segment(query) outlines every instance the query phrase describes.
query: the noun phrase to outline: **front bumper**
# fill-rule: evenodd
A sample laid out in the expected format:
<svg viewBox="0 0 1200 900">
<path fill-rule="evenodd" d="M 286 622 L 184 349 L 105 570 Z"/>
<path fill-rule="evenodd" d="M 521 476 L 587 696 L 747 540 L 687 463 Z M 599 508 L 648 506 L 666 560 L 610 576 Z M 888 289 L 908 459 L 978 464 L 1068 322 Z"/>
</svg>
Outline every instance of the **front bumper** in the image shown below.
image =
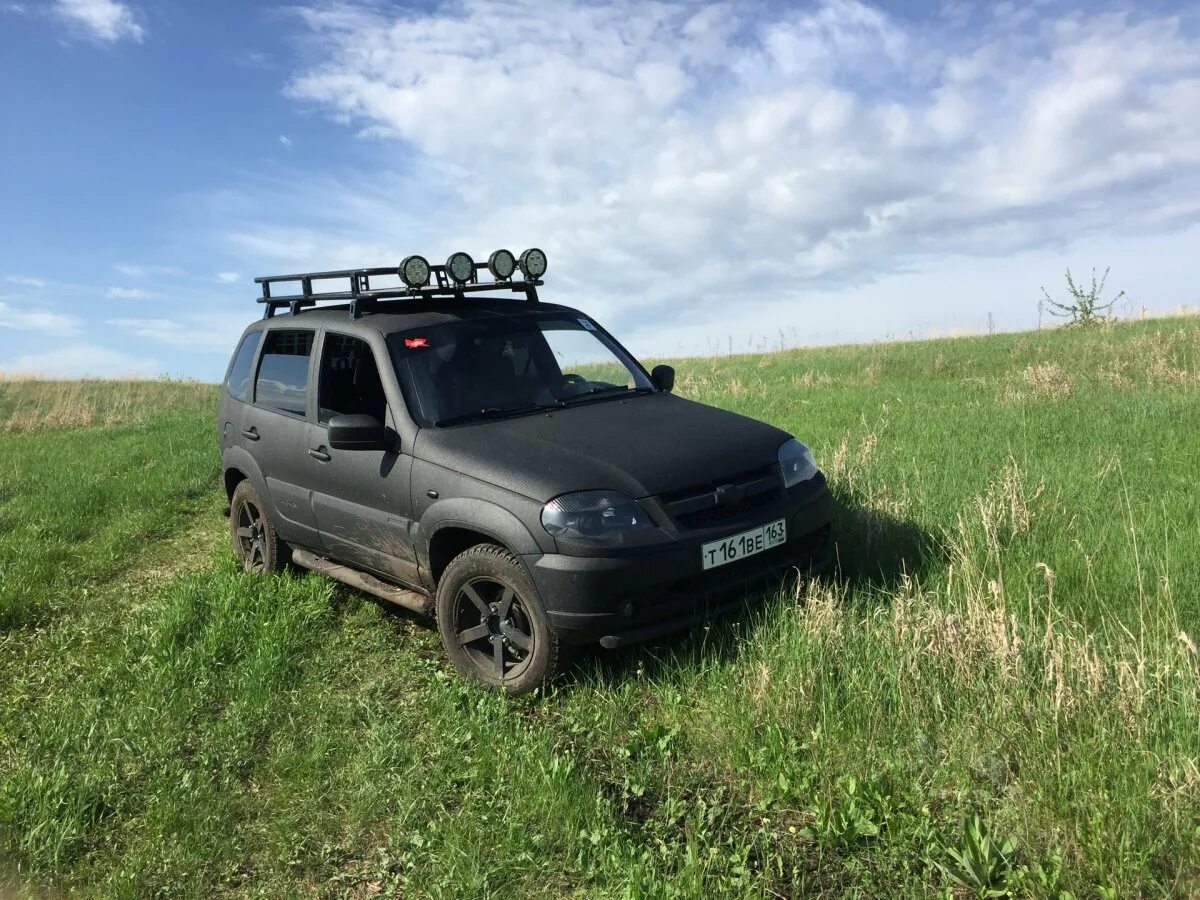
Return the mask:
<svg viewBox="0 0 1200 900">
<path fill-rule="evenodd" d="M 556 634 L 567 643 L 596 643 L 610 649 L 679 630 L 736 608 L 750 589 L 776 586 L 792 571 L 808 572 L 826 569 L 833 563 L 830 533 L 832 498 L 821 476 L 797 495 L 788 491 L 779 503 L 756 510 L 746 518 L 679 538 L 666 545 L 620 556 L 589 557 L 548 554 L 526 556 L 525 561 Z M 701 544 L 735 534 L 780 518 L 788 519 L 788 537 L 785 545 L 706 571 L 701 568 Z"/>
</svg>

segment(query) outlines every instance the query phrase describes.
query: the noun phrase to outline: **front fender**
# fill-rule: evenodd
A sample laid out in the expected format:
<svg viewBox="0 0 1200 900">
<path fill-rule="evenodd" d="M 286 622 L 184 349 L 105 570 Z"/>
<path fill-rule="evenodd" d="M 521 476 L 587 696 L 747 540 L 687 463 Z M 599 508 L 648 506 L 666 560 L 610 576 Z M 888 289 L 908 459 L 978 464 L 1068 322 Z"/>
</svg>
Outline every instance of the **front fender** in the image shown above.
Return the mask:
<svg viewBox="0 0 1200 900">
<path fill-rule="evenodd" d="M 415 541 L 422 568 L 429 570 L 428 548 L 437 531 L 451 527 L 468 529 L 489 536 L 519 556 L 553 551 L 553 545 L 547 534 L 548 547 L 541 546 L 524 522 L 509 510 L 489 501 L 472 498 L 451 498 L 434 502 L 423 513 L 418 524 L 419 539 Z"/>
</svg>

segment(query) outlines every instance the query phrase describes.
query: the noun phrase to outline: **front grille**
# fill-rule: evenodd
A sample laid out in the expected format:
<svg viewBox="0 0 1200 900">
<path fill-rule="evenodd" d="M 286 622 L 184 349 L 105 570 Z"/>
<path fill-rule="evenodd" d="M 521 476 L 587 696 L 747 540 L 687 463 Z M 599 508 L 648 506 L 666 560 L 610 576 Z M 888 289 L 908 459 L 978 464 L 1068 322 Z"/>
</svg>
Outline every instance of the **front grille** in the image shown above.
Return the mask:
<svg viewBox="0 0 1200 900">
<path fill-rule="evenodd" d="M 778 499 L 783 489 L 776 466 L 768 466 L 741 474 L 727 481 L 716 481 L 663 495 L 661 499 L 665 507 L 680 528 L 690 530 L 714 527 L 740 519 Z"/>
<path fill-rule="evenodd" d="M 734 521 L 771 502 L 776 496 L 774 492 L 760 494 L 732 505 L 714 507 L 694 513 L 677 515 L 676 520 L 680 527 L 688 529 L 697 529 L 714 527 Z"/>
</svg>

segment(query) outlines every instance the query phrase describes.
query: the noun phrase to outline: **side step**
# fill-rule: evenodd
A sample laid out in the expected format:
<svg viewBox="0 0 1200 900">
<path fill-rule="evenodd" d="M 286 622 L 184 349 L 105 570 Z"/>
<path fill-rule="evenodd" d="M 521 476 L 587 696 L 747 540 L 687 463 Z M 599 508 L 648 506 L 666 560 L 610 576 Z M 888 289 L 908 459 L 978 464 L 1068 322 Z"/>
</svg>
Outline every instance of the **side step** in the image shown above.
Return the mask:
<svg viewBox="0 0 1200 900">
<path fill-rule="evenodd" d="M 386 583 L 369 574 L 333 562 L 325 558 L 300 549 L 293 549 L 292 560 L 297 566 L 314 571 L 385 600 L 395 603 L 422 615 L 431 616 L 433 611 L 430 598 L 417 592 Z"/>
</svg>

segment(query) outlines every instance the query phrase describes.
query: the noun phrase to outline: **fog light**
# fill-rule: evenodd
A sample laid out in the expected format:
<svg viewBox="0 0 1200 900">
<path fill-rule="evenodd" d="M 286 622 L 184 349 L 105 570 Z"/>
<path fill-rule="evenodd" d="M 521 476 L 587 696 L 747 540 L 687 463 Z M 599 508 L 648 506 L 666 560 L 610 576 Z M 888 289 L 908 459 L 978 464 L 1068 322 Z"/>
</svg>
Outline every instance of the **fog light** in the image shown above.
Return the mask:
<svg viewBox="0 0 1200 900">
<path fill-rule="evenodd" d="M 620 613 L 623 617 L 628 619 L 633 617 L 636 611 L 636 605 L 631 601 L 627 601 L 622 605 Z"/>
<path fill-rule="evenodd" d="M 399 268 L 399 275 L 402 281 L 410 288 L 417 288 L 427 284 L 430 272 L 430 268 L 426 259 L 418 255 L 413 255 L 404 259 Z"/>
<path fill-rule="evenodd" d="M 469 255 L 461 251 L 453 254 L 448 258 L 445 268 L 452 279 L 459 284 L 465 283 L 471 279 L 475 271 L 475 264 Z"/>
<path fill-rule="evenodd" d="M 516 259 L 510 251 L 502 249 L 491 254 L 488 260 L 488 268 L 495 279 L 504 280 L 510 279 L 516 268 Z"/>
<path fill-rule="evenodd" d="M 524 276 L 528 279 L 538 279 L 545 273 L 547 266 L 547 260 L 544 252 L 537 248 L 530 248 L 522 253 L 519 259 L 518 264 Z"/>
</svg>

